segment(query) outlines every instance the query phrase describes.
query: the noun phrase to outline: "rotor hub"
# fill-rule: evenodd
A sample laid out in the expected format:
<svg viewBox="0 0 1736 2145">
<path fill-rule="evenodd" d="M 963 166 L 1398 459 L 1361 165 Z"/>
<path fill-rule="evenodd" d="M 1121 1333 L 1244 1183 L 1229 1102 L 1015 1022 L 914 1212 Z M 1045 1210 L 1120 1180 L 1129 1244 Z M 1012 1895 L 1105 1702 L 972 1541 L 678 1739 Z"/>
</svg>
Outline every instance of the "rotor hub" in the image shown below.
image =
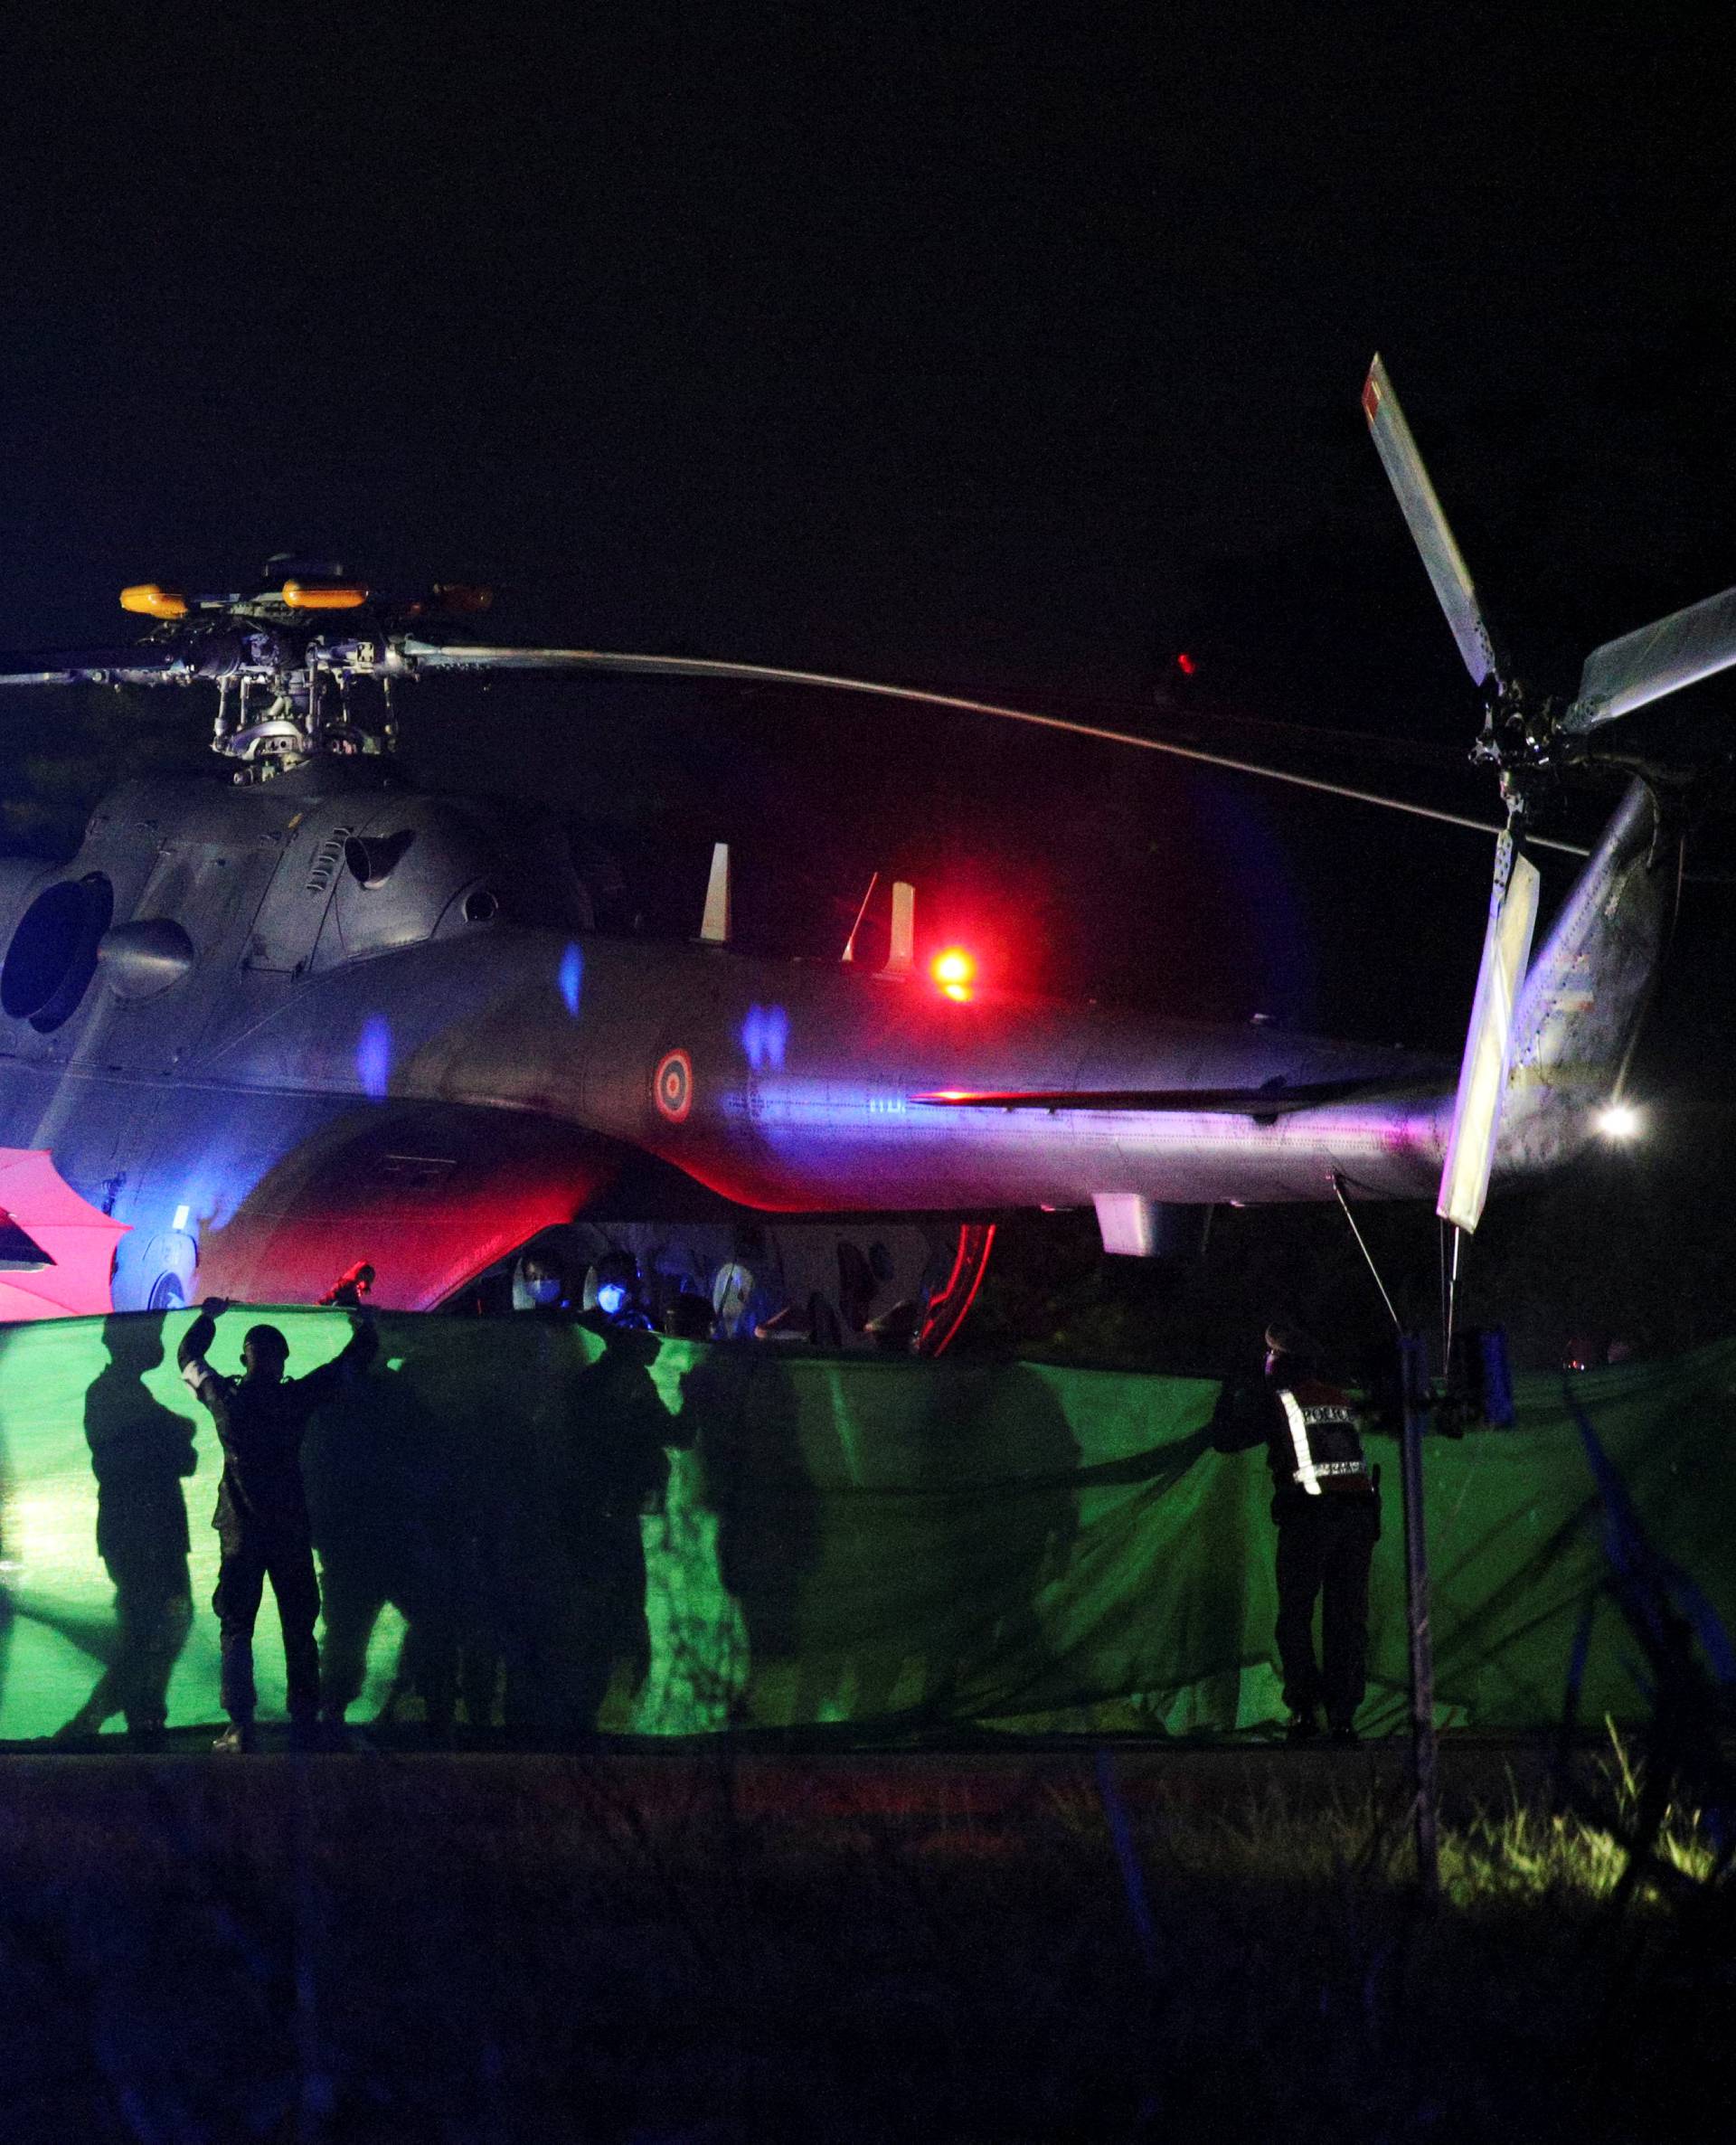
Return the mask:
<svg viewBox="0 0 1736 2145">
<path fill-rule="evenodd" d="M 239 762 L 237 780 L 256 781 L 321 757 L 389 756 L 399 741 L 393 685 L 417 669 L 403 646 L 408 628 L 423 619 L 486 609 L 492 591 L 444 583 L 413 600 L 382 597 L 334 562 L 311 563 L 281 553 L 268 563 L 258 590 L 193 597 L 151 582 L 122 591 L 122 608 L 159 622 L 134 648 L 109 659 L 53 663 L 34 675 L 45 682 L 215 684 L 219 696 L 211 744 L 219 756 Z"/>
</svg>

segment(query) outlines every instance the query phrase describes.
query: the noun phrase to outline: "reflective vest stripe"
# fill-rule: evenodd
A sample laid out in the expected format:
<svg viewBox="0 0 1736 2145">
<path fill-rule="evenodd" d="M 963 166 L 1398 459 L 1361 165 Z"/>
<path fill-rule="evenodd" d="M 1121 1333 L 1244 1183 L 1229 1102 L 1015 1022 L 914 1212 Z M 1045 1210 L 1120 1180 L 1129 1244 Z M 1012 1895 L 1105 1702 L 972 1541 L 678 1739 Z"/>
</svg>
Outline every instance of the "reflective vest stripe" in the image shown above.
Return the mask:
<svg viewBox="0 0 1736 2145">
<path fill-rule="evenodd" d="M 1312 1455 L 1306 1422 L 1302 1409 L 1290 1391 L 1280 1389 L 1278 1396 L 1288 1426 L 1297 1464 L 1294 1478 L 1310 1496 L 1322 1495 L 1316 1467 Z"/>
<path fill-rule="evenodd" d="M 1365 1464 L 1363 1460 L 1321 1462 L 1314 1463 L 1312 1473 L 1318 1478 L 1365 1477 L 1368 1472 Z M 1291 1479 L 1299 1482 L 1303 1478 L 1297 1473 Z"/>
</svg>

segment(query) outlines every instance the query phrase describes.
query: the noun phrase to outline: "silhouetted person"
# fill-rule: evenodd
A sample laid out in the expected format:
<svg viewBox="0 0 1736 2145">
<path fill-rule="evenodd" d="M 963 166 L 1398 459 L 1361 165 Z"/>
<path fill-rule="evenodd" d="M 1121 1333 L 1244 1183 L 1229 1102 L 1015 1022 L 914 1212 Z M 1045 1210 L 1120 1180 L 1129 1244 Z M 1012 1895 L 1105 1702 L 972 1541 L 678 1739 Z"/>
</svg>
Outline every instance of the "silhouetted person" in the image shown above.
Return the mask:
<svg viewBox="0 0 1736 2145">
<path fill-rule="evenodd" d="M 377 1350 L 377 1337 L 362 1313 L 352 1314 L 352 1338 L 336 1359 L 297 1381 L 283 1378 L 288 1347 L 279 1329 L 265 1324 L 250 1328 L 242 1343 L 243 1375 L 238 1380 L 215 1372 L 205 1359 L 224 1300 L 211 1298 L 179 1346 L 182 1375 L 212 1416 L 225 1457 L 213 1524 L 220 1535 L 220 1573 L 213 1599 L 222 1639 L 222 1703 L 231 1723 L 214 1747 L 238 1753 L 254 1748 L 253 1630 L 266 1579 L 271 1581 L 282 1630 L 292 1734 L 304 1746 L 316 1740 L 319 1698 L 318 1651 L 314 1633 L 320 1604 L 300 1463 L 300 1448 L 310 1415 L 338 1394 L 351 1372 L 366 1366 Z"/>
<path fill-rule="evenodd" d="M 514 1739 L 533 1740 L 562 1725 L 561 1659 L 568 1635 L 577 1625 L 576 1578 L 561 1546 L 561 1483 L 569 1452 L 571 1381 L 587 1358 L 565 1299 L 531 1307 L 472 1347 L 444 1350 L 435 1403 L 453 1431 L 448 1464 L 457 1501 L 452 1515 L 458 1577 L 454 1598 L 458 1643 L 458 1684 L 469 1729 L 485 1730 L 498 1722 Z M 526 1257 L 514 1278 L 514 1302 L 519 1302 L 527 1270 L 535 1278 L 542 1261 Z"/>
<path fill-rule="evenodd" d="M 555 1504 L 561 1538 L 575 1581 L 580 1623 L 575 1681 L 565 1696 L 570 1723 L 582 1734 L 592 1730 L 617 1659 L 627 1655 L 640 1681 L 650 1658 L 646 1605 L 646 1565 L 640 1519 L 662 1510 L 669 1475 L 665 1447 L 688 1441 L 693 1431 L 665 1408 L 648 1370 L 659 1347 L 654 1337 L 635 1328 L 605 1327 L 603 1353 L 574 1377 L 569 1441 Z"/>
<path fill-rule="evenodd" d="M 1245 1394 L 1222 1413 L 1212 1440 L 1221 1450 L 1243 1450 L 1264 1441 L 1274 1488 L 1278 1606 L 1276 1636 L 1292 1742 L 1317 1735 L 1322 1705 L 1335 1741 L 1354 1742 L 1354 1720 L 1365 1688 L 1369 1574 L 1380 1527 L 1379 1487 L 1363 1457 L 1361 1432 L 1371 1418 L 1356 1395 L 1330 1371 L 1318 1347 L 1293 1325 L 1276 1320 L 1268 1329 L 1265 1386 L 1259 1397 Z M 1316 1600 L 1321 1603 L 1322 1649 L 1316 1660 L 1312 1628 Z"/>
<path fill-rule="evenodd" d="M 802 1593 L 817 1569 L 821 1553 L 820 1502 L 804 1457 L 799 1438 L 799 1406 L 786 1363 L 776 1350 L 719 1346 L 703 1355 L 683 1376 L 681 1427 L 684 1442 L 696 1444 L 703 1469 L 706 1504 L 718 1521 L 716 1553 L 720 1583 L 740 1605 L 750 1651 L 743 1676 L 777 1663 L 795 1667 L 798 1660 Z"/>
<path fill-rule="evenodd" d="M 709 1302 L 705 1298 L 684 1290 L 668 1303 L 664 1314 L 664 1329 L 670 1337 L 693 1341 L 708 1341 L 712 1336 L 713 1315 Z"/>
<path fill-rule="evenodd" d="M 118 1711 L 124 1715 L 130 1741 L 143 1748 L 159 1748 L 165 1723 L 168 1682 L 191 1627 L 190 1541 L 182 1481 L 196 1469 L 193 1424 L 150 1394 L 142 1379 L 165 1360 L 161 1318 L 134 1315 L 106 1318 L 102 1336 L 110 1360 L 86 1391 L 83 1424 L 98 1488 L 96 1545 L 114 1587 L 118 1652 L 85 1704 L 61 1734 L 94 1733 Z"/>
<path fill-rule="evenodd" d="M 382 1610 L 390 1602 L 408 1625 L 400 1671 L 426 1704 L 429 1732 L 438 1740 L 450 1734 L 454 1708 L 457 1547 L 448 1513 L 441 1505 L 447 1463 L 445 1432 L 403 1369 L 380 1369 L 351 1377 L 344 1391 L 319 1413 L 304 1447 L 304 1476 L 319 1566 L 325 1628 L 321 1654 L 321 1709 L 331 1744 L 344 1746 L 347 1709 L 358 1699 L 365 1679 L 369 1646 Z"/>
</svg>

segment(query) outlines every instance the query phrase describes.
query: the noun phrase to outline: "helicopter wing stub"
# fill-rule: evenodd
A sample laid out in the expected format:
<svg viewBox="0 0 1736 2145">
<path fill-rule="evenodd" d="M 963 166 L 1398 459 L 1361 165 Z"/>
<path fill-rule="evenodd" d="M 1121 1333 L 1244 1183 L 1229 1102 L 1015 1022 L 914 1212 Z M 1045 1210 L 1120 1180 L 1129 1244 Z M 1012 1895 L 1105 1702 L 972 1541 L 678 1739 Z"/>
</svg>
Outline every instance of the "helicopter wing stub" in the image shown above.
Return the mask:
<svg viewBox="0 0 1736 2145">
<path fill-rule="evenodd" d="M 1377 1091 L 1390 1091 L 1393 1084 L 1391 1077 L 1275 1085 L 1269 1088 L 1085 1091 L 1072 1090 L 1039 1091 L 943 1090 L 917 1093 L 909 1098 L 912 1104 L 933 1107 L 1187 1114 L 1199 1113 L 1271 1118 Z"/>
<path fill-rule="evenodd" d="M 1474 683 L 1501 685 L 1499 659 L 1472 580 L 1379 354 L 1374 355 L 1361 400 L 1376 448 L 1435 591 Z"/>
<path fill-rule="evenodd" d="M 1562 717 L 1561 728 L 1570 733 L 1583 734 L 1652 702 L 1736 665 L 1736 588 L 1731 588 L 1595 648 L 1585 660 L 1577 698 Z"/>
</svg>

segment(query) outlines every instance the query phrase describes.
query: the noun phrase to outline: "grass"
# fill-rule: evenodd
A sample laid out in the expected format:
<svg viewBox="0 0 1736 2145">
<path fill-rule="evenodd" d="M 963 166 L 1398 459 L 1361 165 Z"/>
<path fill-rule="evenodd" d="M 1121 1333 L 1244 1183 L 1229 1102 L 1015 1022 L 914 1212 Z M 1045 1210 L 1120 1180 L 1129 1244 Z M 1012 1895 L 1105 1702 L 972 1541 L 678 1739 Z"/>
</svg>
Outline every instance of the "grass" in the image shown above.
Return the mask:
<svg viewBox="0 0 1736 2145">
<path fill-rule="evenodd" d="M 1403 1810 L 1349 1788 L 1320 1796 L 1276 1753 L 1262 1784 L 1228 1800 L 1128 1795 L 1080 1770 L 989 1814 L 918 1796 L 907 1807 L 778 1809 L 727 1762 L 690 1764 L 649 1796 L 608 1760 L 18 1761 L 0 1786 L 7 1876 L 0 1922 L 0 2136 L 11 2140 L 502 2140 L 559 2138 L 754 2145 L 764 2140 L 1454 2139 L 1721 2137 L 1735 2075 L 1728 1906 L 1693 1814 L 1672 1812 L 1659 1875 L 1611 1911 L 1638 1773 L 1620 1747 L 1568 1815 L 1513 1798 L 1447 1828 L 1442 1908 L 1420 1912 L 1408 1882 Z"/>
</svg>

